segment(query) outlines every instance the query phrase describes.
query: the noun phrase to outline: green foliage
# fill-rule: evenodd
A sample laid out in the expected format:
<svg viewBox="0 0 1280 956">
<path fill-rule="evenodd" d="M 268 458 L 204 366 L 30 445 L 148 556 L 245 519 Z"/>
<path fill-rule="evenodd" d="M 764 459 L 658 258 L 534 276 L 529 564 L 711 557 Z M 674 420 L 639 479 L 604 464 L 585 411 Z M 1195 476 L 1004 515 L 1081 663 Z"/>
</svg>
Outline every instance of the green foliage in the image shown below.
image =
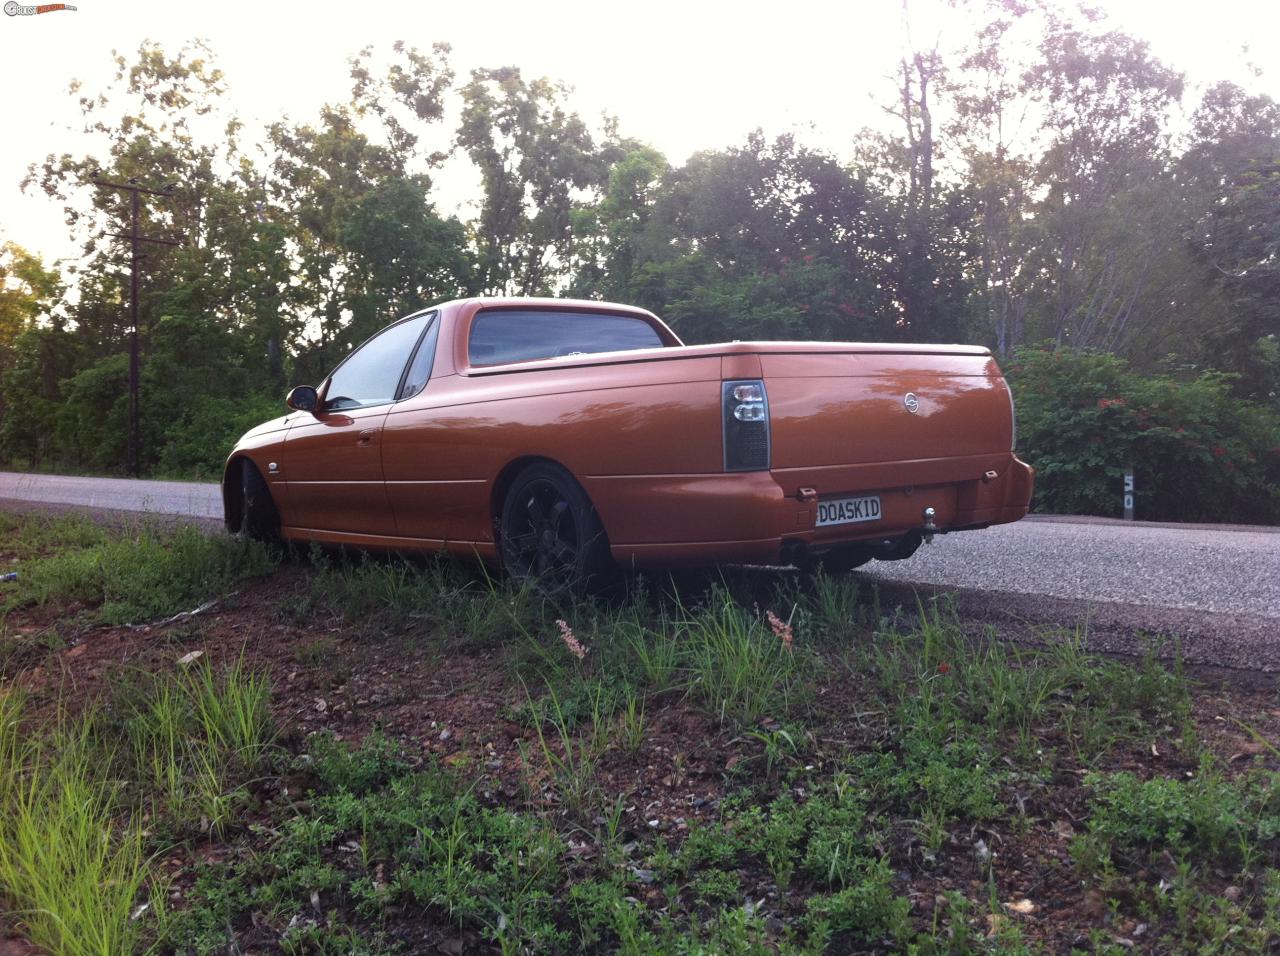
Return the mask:
<svg viewBox="0 0 1280 956">
<path fill-rule="evenodd" d="M 380 788 L 391 779 L 407 770 L 401 747 L 376 729 L 367 736 L 358 748 L 337 740 L 330 733 L 319 733 L 310 738 L 305 766 L 315 774 L 323 792 L 345 791 L 361 796 Z"/>
<path fill-rule="evenodd" d="M 765 623 L 742 608 L 721 588 L 711 590 L 704 608 L 687 612 L 679 627 L 689 674 L 690 690 L 717 719 L 744 725 L 756 724 L 762 717 L 783 718 L 803 703 L 805 678 L 812 664 L 811 652 L 802 647 L 790 646 Z"/>
<path fill-rule="evenodd" d="M 157 473 L 181 477 L 220 480 L 228 454 L 240 436 L 252 428 L 285 412 L 280 396 L 263 394 L 240 395 L 223 397 L 197 393 L 189 396 L 176 411 L 176 417 L 168 422 L 160 439 L 161 445 L 155 467 Z"/>
<path fill-rule="evenodd" d="M 1274 843 L 1280 836 L 1280 774 L 1260 770 L 1237 781 L 1227 780 L 1211 765 L 1202 765 L 1199 773 L 1186 780 L 1159 778 L 1142 780 L 1127 772 L 1090 776 L 1084 782 L 1094 790 L 1089 830 L 1082 853 L 1099 847 L 1113 855 L 1169 851 L 1180 857 L 1195 860 L 1251 861 L 1259 843 Z"/>
<path fill-rule="evenodd" d="M 1280 521 L 1280 411 L 1241 402 L 1231 394 L 1229 377 L 1212 372 L 1187 380 L 1137 373 L 1117 356 L 1084 350 L 1031 348 L 1020 350 L 1007 370 L 1017 401 L 1020 454 L 1037 468 L 1036 507 L 1051 512 L 1114 515 L 1120 512 L 1124 467 L 1134 466 L 1137 488 L 1137 517 L 1149 520 L 1230 520 L 1268 522 Z"/>
<path fill-rule="evenodd" d="M 0 889 L 33 942 L 48 951 L 79 956 L 122 956 L 133 952 L 140 933 L 130 914 L 142 897 L 148 869 L 140 826 L 133 820 L 117 828 L 118 797 L 109 777 L 101 772 L 101 755 L 94 743 L 90 721 L 64 724 L 45 737 L 25 736 L 21 727 L 22 701 L 11 692 L 0 691 Z"/>
<path fill-rule="evenodd" d="M 832 895 L 812 897 L 807 904 L 809 924 L 813 931 L 846 935 L 868 943 L 874 943 L 886 938 L 904 941 L 910 934 L 910 901 L 900 895 L 893 884 L 893 872 L 887 861 L 880 859 L 859 862 L 847 885 Z"/>
<path fill-rule="evenodd" d="M 310 815 L 290 820 L 267 855 L 255 863 L 256 900 L 283 913 L 303 913 L 312 892 L 337 893 L 376 909 L 396 904 L 426 906 L 460 926 L 475 926 L 498 939 L 556 938 L 549 926 L 552 909 L 551 890 L 557 885 L 561 846 L 553 831 L 506 811 L 487 808 L 447 773 L 434 769 L 392 778 L 386 786 L 361 795 L 345 790 L 315 798 Z M 337 845 L 353 840 L 361 847 L 357 871 L 335 866 Z"/>
<path fill-rule="evenodd" d="M 276 557 L 259 543 L 219 536 L 212 537 L 189 525 L 170 532 L 145 524 L 133 530 L 84 547 L 32 559 L 21 564 L 18 585 L 6 605 L 45 604 L 51 601 L 81 601 L 96 607 L 96 616 L 107 623 L 124 623 L 153 619 L 191 609 L 196 603 L 224 596 L 235 582 L 245 577 L 265 574 L 275 567 Z"/>
</svg>

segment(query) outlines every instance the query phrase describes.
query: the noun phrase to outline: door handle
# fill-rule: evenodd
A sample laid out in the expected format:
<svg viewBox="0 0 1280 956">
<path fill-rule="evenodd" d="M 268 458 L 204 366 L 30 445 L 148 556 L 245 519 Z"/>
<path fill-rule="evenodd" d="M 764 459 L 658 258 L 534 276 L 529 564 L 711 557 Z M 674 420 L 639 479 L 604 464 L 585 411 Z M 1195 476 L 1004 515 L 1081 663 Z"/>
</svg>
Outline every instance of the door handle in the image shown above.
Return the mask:
<svg viewBox="0 0 1280 956">
<path fill-rule="evenodd" d="M 370 445 L 376 435 L 377 431 L 376 429 L 364 429 L 359 432 L 358 445 Z"/>
</svg>

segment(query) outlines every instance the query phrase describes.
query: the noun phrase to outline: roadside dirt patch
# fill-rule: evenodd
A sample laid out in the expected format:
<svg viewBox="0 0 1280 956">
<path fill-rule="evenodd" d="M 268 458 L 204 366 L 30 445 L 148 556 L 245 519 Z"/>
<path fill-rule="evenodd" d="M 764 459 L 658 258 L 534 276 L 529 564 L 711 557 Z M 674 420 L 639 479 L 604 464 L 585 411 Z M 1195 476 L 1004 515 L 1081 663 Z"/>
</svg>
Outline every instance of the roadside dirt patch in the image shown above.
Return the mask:
<svg viewBox="0 0 1280 956">
<path fill-rule="evenodd" d="M 159 626 L 81 626 L 75 622 L 83 607 L 37 608 L 13 612 L 7 623 L 9 633 L 32 638 L 19 667 L 8 670 L 30 696 L 30 714 L 39 718 L 109 700 L 114 686 L 134 673 L 171 673 L 194 655 L 219 663 L 238 660 L 269 675 L 281 738 L 292 750 L 304 751 L 309 734 L 324 731 L 356 744 L 376 730 L 400 743 L 415 762 L 433 757 L 475 781 L 476 791 L 490 804 L 557 816 L 563 809 L 527 708 L 541 694 L 536 669 L 517 644 L 460 649 L 410 625 L 388 633 L 320 615 L 298 622 L 286 608 L 307 586 L 308 568 L 294 564 L 262 580 L 248 582 L 201 613 Z M 890 829 L 882 852 L 899 863 L 895 883 L 919 923 L 945 913 L 956 893 L 970 900 L 995 899 L 1000 911 L 989 916 L 992 934 L 1001 920 L 1016 921 L 1025 939 L 1059 952 L 1088 943 L 1090 932 L 1104 926 L 1107 938 L 1134 941 L 1150 930 L 1131 917 L 1112 917 L 1100 893 L 1080 880 L 1072 865 L 1072 840 L 1086 828 L 1088 794 L 1081 770 L 1057 771 L 1049 779 L 1011 776 L 1016 816 L 947 830 L 939 845 L 925 846 L 917 820 L 903 819 Z M 723 800 L 749 783 L 784 794 L 791 785 L 760 744 L 783 725 L 767 715 L 753 731 L 730 730 L 679 692 L 647 699 L 643 736 L 633 751 L 611 743 L 595 767 L 599 788 L 621 804 L 622 839 L 639 842 L 662 836 L 678 845 L 692 827 L 721 819 Z M 858 676 L 844 669 L 836 648 L 815 683 L 811 714 L 800 733 L 808 768 L 837 767 L 849 755 L 892 745 L 887 718 Z M 1198 688 L 1191 717 L 1203 744 L 1232 767 L 1277 762 L 1268 742 L 1280 741 L 1280 706 L 1274 690 L 1217 683 Z M 1117 744 L 1090 769 L 1179 778 L 1191 776 L 1197 765 L 1179 746 L 1180 727 L 1151 727 L 1150 742 Z M 215 841 L 182 847 L 164 863 L 183 887 L 190 865 L 223 858 L 230 851 Z M 1067 754 L 1076 743 L 1062 725 L 1035 726 L 1032 746 Z M 779 890 L 763 868 L 738 873 L 747 897 L 777 900 Z M 458 936 L 429 923 L 409 923 L 396 930 L 405 938 L 447 945 Z M 262 800 L 292 799 L 306 780 L 263 783 Z M 585 868 L 599 850 L 584 838 L 572 851 Z M 647 905 L 663 906 L 660 887 L 642 886 Z"/>
</svg>

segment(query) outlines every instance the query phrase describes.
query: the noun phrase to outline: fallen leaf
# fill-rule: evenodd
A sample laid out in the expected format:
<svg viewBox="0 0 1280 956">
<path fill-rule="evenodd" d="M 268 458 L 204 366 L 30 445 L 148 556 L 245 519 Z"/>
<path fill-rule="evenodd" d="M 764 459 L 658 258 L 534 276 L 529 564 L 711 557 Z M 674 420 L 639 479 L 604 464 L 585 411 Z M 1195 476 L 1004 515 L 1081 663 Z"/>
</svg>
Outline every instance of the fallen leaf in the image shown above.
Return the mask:
<svg viewBox="0 0 1280 956">
<path fill-rule="evenodd" d="M 204 650 L 193 650 L 181 656 L 177 661 L 178 665 L 186 667 L 190 665 L 203 656 Z"/>
</svg>

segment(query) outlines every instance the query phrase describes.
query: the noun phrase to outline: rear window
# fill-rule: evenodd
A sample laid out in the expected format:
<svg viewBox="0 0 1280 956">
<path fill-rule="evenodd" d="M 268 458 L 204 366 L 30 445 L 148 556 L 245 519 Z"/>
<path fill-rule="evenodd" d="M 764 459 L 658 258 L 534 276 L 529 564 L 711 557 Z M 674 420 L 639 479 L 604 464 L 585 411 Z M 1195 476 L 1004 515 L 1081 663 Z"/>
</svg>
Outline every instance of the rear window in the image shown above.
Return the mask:
<svg viewBox="0 0 1280 956">
<path fill-rule="evenodd" d="M 663 347 L 663 343 L 654 327 L 641 318 L 604 313 L 540 310 L 493 310 L 479 313 L 472 324 L 469 346 L 469 359 L 472 365 L 491 365 L 550 358 L 569 355 Z"/>
</svg>

